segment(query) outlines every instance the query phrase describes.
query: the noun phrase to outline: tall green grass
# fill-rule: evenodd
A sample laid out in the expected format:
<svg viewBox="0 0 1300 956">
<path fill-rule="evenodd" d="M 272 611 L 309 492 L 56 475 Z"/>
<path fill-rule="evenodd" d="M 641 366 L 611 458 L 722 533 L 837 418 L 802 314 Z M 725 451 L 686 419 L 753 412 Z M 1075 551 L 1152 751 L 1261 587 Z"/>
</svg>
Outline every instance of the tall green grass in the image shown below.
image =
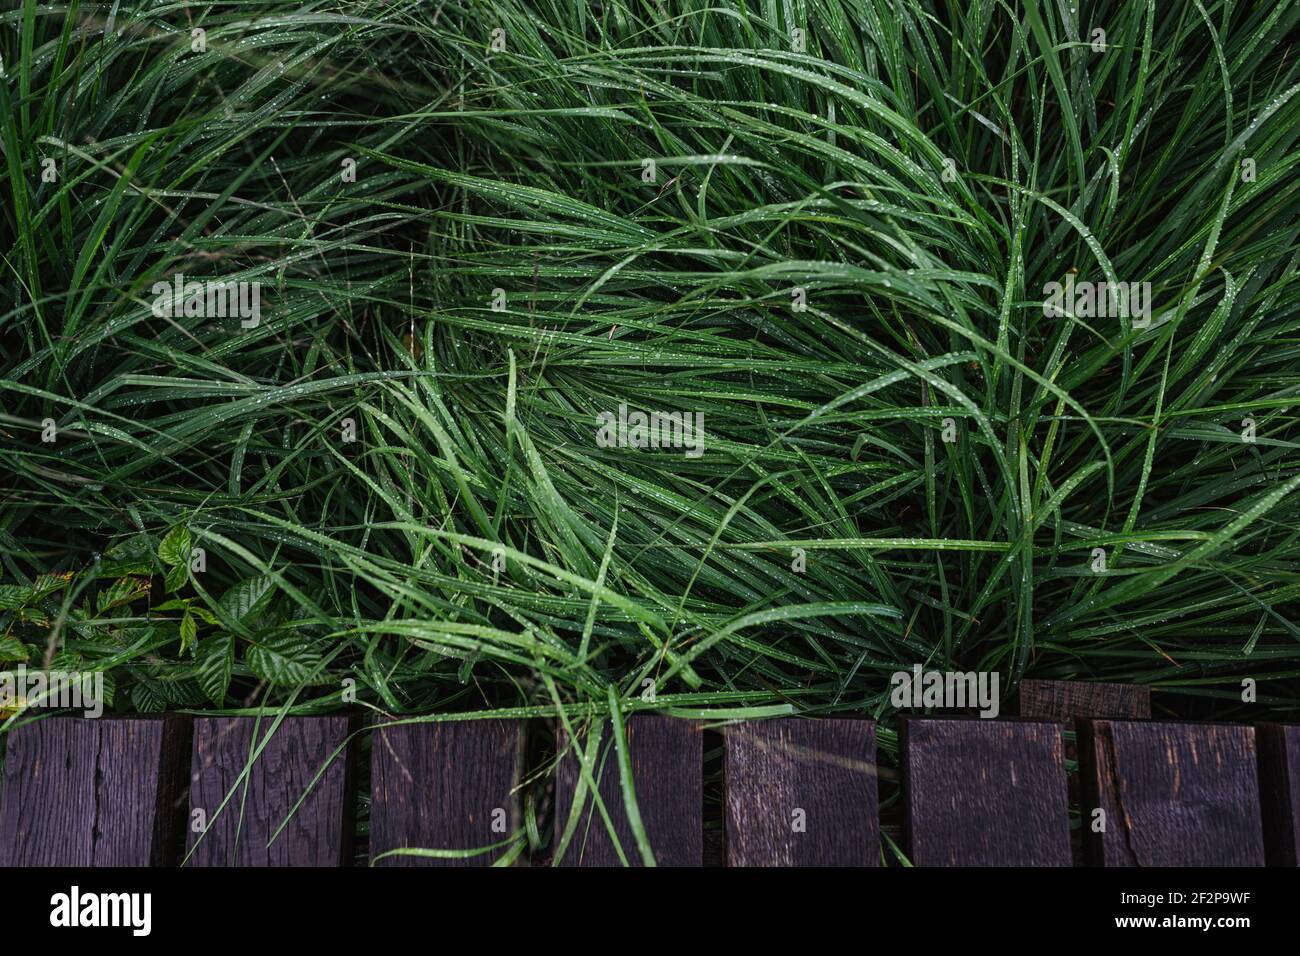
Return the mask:
<svg viewBox="0 0 1300 956">
<path fill-rule="evenodd" d="M 603 714 L 649 708 L 722 717 L 810 711 L 888 714 L 888 675 L 911 665 L 1029 675 L 1148 683 L 1160 707 L 1240 708 L 1242 678 L 1257 679 L 1259 703 L 1284 714 L 1299 705 L 1300 367 L 1300 52 L 1293 49 L 1300 4 L 1160 0 L 1067 4 L 900 0 L 670 0 L 37 4 L 23 0 L 0 12 L 0 494 L 0 659 L 107 670 L 118 709 L 336 708 L 352 700 L 391 713 Z M 261 282 L 262 322 L 153 315 L 151 287 L 175 275 Z M 596 416 L 619 408 L 703 414 L 705 453 L 599 446 Z M 1065 278 L 1152 283 L 1152 320 L 1043 315 L 1043 285 Z M 207 555 L 202 573 L 184 560 L 194 546 Z"/>
</svg>

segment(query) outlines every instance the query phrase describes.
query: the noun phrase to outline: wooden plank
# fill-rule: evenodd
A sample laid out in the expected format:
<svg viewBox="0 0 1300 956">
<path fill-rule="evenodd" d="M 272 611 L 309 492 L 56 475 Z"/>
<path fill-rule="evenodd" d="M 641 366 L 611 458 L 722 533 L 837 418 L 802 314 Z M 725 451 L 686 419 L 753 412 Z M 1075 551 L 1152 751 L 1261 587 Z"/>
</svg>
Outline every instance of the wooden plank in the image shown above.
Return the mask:
<svg viewBox="0 0 1300 956">
<path fill-rule="evenodd" d="M 1066 736 L 1065 753 L 1067 762 L 1078 761 L 1077 728 L 1079 720 L 1094 718 L 1149 719 L 1151 715 L 1151 692 L 1148 686 L 1117 683 L 1026 679 L 1019 686 L 1019 712 L 1022 717 L 1061 720 L 1074 735 Z M 1086 860 L 1081 829 L 1071 831 L 1071 845 L 1076 864 L 1082 865 Z M 1080 804 L 1078 775 L 1072 772 L 1069 778 L 1069 803 L 1072 810 L 1078 811 Z"/>
<path fill-rule="evenodd" d="M 372 795 L 369 856 L 373 862 L 384 853 L 401 847 L 446 850 L 480 849 L 505 842 L 520 828 L 521 816 L 516 788 L 521 774 L 524 723 L 511 720 L 464 720 L 378 726 L 372 740 Z M 460 858 L 433 858 L 398 855 L 378 860 L 379 866 L 488 866 L 507 850 L 503 848 Z"/>
<path fill-rule="evenodd" d="M 1269 866 L 1300 866 L 1300 753 L 1300 725 L 1266 724 L 1256 726 L 1260 779 L 1262 819 L 1264 828 L 1266 861 Z"/>
<path fill-rule="evenodd" d="M 702 734 L 695 722 L 658 715 L 634 715 L 627 720 L 627 736 L 633 782 L 639 810 L 656 863 L 661 866 L 702 866 Z M 642 864 L 625 812 L 619 772 L 611 730 L 606 723 L 594 771 L 602 800 L 630 865 Z M 622 866 L 609 832 L 589 792 L 580 812 L 580 822 L 560 863 L 565 866 Z M 556 784 L 556 827 L 561 834 L 569 817 L 580 772 L 578 759 L 571 751 L 561 759 Z M 564 735 L 560 732 L 560 745 L 564 747 Z"/>
<path fill-rule="evenodd" d="M 909 718 L 902 720 L 900 733 L 904 795 L 904 825 L 912 862 L 919 866 L 1071 866 L 1071 856 L 1062 724 L 1049 721 Z"/>
<path fill-rule="evenodd" d="M 194 721 L 188 836 L 188 866 L 260 866 L 339 867 L 350 862 L 354 821 L 352 816 L 354 789 L 352 747 L 348 746 L 332 761 L 331 756 L 345 743 L 358 722 L 345 714 L 320 717 L 286 717 L 267 741 L 273 718 L 199 718 Z M 248 763 L 255 738 L 265 745 L 241 783 L 240 777 Z M 201 811 L 207 826 L 206 832 L 195 832 L 195 811 Z"/>
<path fill-rule="evenodd" d="M 1083 722 L 1080 739 L 1083 827 L 1089 861 L 1097 866 L 1256 866 L 1265 863 L 1253 728 L 1241 726 L 1139 721 L 1097 720 Z M 1094 810 L 1104 810 L 1104 832 L 1094 832 Z"/>
<path fill-rule="evenodd" d="M 19 727 L 7 734 L 3 789 L 0 793 L 0 866 L 162 866 L 176 863 L 183 809 L 182 790 L 188 751 L 189 719 L 178 717 L 89 718 L 56 716 Z"/>
<path fill-rule="evenodd" d="M 1148 686 L 1114 683 L 1025 679 L 1019 686 L 1019 716 L 1039 719 L 1050 718 L 1071 721 L 1082 718 L 1150 719 L 1151 714 L 1151 694 Z"/>
<path fill-rule="evenodd" d="M 725 731 L 726 850 L 729 866 L 874 866 L 880 863 L 875 736 L 875 723 L 867 720 L 786 718 L 729 725 Z"/>
</svg>

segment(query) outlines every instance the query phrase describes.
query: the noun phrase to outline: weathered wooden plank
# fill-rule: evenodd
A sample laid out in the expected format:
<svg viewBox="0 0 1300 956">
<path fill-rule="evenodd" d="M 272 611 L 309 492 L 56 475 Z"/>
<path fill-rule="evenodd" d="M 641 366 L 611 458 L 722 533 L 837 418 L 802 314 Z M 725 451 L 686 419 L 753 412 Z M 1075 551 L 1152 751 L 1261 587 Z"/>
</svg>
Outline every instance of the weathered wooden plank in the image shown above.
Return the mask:
<svg viewBox="0 0 1300 956">
<path fill-rule="evenodd" d="M 347 715 L 285 718 L 267 740 L 272 718 L 198 718 L 194 723 L 187 866 L 292 866 L 338 867 L 350 863 L 353 829 L 354 783 L 352 746 L 348 746 L 332 761 L 331 757 L 347 741 L 357 722 Z M 266 743 L 242 782 L 255 741 Z M 196 832 L 196 811 L 201 812 L 207 831 Z"/>
<path fill-rule="evenodd" d="M 725 729 L 726 850 L 728 866 L 876 866 L 880 862 L 875 735 L 875 723 L 869 720 L 788 718 L 732 724 Z"/>
<path fill-rule="evenodd" d="M 1261 790 L 1261 806 L 1265 840 L 1266 861 L 1269 866 L 1300 866 L 1300 725 L 1266 724 L 1256 726 Z"/>
<path fill-rule="evenodd" d="M 904 795 L 904 825 L 912 862 L 920 866 L 1071 866 L 1069 824 L 1061 723 L 1007 720 L 909 718 L 902 721 L 900 734 Z"/>
<path fill-rule="evenodd" d="M 372 792 L 369 858 L 373 861 L 388 851 L 400 848 L 447 850 L 481 849 L 505 842 L 521 827 L 519 800 L 514 790 L 520 780 L 524 723 L 510 720 L 465 720 L 377 726 L 372 739 Z M 380 866 L 488 866 L 506 851 L 502 848 L 465 857 L 434 858 L 399 855 L 377 860 Z"/>
<path fill-rule="evenodd" d="M 1067 762 L 1078 760 L 1077 727 L 1080 720 L 1095 718 L 1149 719 L 1151 715 L 1151 692 L 1148 686 L 1116 683 L 1026 679 L 1019 686 L 1019 715 L 1029 718 L 1061 720 L 1068 730 L 1077 732 L 1065 739 L 1065 755 Z M 1071 831 L 1071 846 L 1076 863 L 1082 864 L 1085 860 L 1081 830 L 1077 829 Z M 1078 775 L 1072 773 L 1069 778 L 1069 802 L 1073 811 L 1080 806 Z"/>
<path fill-rule="evenodd" d="M 1084 837 L 1090 863 L 1108 866 L 1256 866 L 1265 863 L 1253 728 L 1241 726 L 1139 721 L 1096 720 L 1081 722 L 1080 753 Z M 1104 811 L 1104 832 L 1095 832 L 1094 815 L 1096 808 Z"/>
<path fill-rule="evenodd" d="M 634 715 L 628 719 L 626 732 L 638 809 L 656 862 L 660 866 L 702 866 L 702 734 L 695 722 L 658 715 Z M 606 724 L 595 768 L 600 794 L 629 865 L 642 865 L 626 814 L 612 734 Z M 580 823 L 560 863 L 565 866 L 622 866 L 608 830 L 589 792 L 580 811 Z M 559 763 L 556 786 L 556 828 L 561 833 L 570 815 L 580 771 L 578 759 L 571 751 Z"/>
<path fill-rule="evenodd" d="M 1019 686 L 1019 712 L 1022 717 L 1041 719 L 1048 718 L 1071 721 L 1082 718 L 1148 719 L 1151 715 L 1151 695 L 1149 686 L 1115 683 L 1025 679 Z"/>
<path fill-rule="evenodd" d="M 159 866 L 175 864 L 183 806 L 182 791 L 188 747 L 189 722 L 181 717 L 88 718 L 56 716 L 22 726 L 7 735 L 3 788 L 0 792 L 0 866 Z"/>
</svg>

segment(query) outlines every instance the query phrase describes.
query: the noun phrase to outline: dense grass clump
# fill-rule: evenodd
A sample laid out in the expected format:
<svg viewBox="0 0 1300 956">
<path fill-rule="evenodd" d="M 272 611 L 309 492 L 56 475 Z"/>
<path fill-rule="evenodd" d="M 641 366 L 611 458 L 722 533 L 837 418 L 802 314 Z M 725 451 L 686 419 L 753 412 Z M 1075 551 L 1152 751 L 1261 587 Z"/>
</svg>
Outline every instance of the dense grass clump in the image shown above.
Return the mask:
<svg viewBox="0 0 1300 956">
<path fill-rule="evenodd" d="M 1067 4 L 981 0 L 513 0 L 64 4 L 11 3 L 0 15 L 0 463 L 0 662 L 106 670 L 118 710 L 368 705 L 387 712 L 609 713 L 650 707 L 719 716 L 842 711 L 889 716 L 889 674 L 910 667 L 998 671 L 1006 692 L 1025 674 L 1152 683 L 1159 708 L 1239 710 L 1243 677 L 1257 679 L 1259 703 L 1281 714 L 1300 705 L 1300 428 L 1300 150 L 1300 4 L 1177 0 Z M 183 277 L 260 284 L 260 319 L 157 313 L 155 285 Z M 702 454 L 598 441 L 601 415 L 684 412 L 703 424 Z M 1047 315 L 1048 282 L 1150 284 L 1147 314 L 1101 314 L 1076 302 Z"/>
</svg>

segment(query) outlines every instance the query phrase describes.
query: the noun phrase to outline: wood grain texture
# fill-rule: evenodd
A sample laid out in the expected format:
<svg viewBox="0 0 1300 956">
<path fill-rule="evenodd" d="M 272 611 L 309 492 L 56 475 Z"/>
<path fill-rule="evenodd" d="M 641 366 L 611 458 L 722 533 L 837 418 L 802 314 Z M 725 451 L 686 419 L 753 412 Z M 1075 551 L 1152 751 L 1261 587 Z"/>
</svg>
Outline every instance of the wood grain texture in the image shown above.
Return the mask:
<svg viewBox="0 0 1300 956">
<path fill-rule="evenodd" d="M 900 734 L 904 795 L 904 826 L 912 862 L 919 866 L 1071 866 L 1066 780 L 1061 724 L 1052 722 L 910 718 L 902 721 Z"/>
<path fill-rule="evenodd" d="M 1097 720 L 1081 722 L 1080 755 L 1085 846 L 1091 864 L 1110 866 L 1257 866 L 1265 863 L 1253 727 L 1225 725 Z M 1105 833 L 1094 833 L 1091 824 L 1095 807 L 1105 811 Z"/>
<path fill-rule="evenodd" d="M 695 722 L 658 715 L 634 715 L 627 720 L 627 740 L 638 807 L 657 866 L 702 866 L 702 734 Z M 642 863 L 627 820 L 611 730 L 606 725 L 595 770 L 600 794 L 629 863 L 637 867 Z M 560 865 L 597 867 L 622 865 L 609 833 L 589 794 L 582 808 L 580 822 Z M 578 760 L 571 752 L 561 759 L 556 782 L 556 821 L 561 832 L 569 816 L 580 771 Z"/>
<path fill-rule="evenodd" d="M 1068 762 L 1078 760 L 1077 732 L 1079 721 L 1092 718 L 1149 719 L 1151 715 L 1151 691 L 1147 686 L 1116 683 L 1028 679 L 1021 682 L 1018 690 L 1019 714 L 1027 718 L 1060 720 L 1077 735 L 1065 740 L 1065 755 Z M 1077 865 L 1082 865 L 1086 860 L 1082 831 L 1077 828 L 1071 831 L 1072 852 Z M 1069 778 L 1069 802 L 1072 810 L 1077 811 L 1080 805 L 1080 792 L 1078 774 L 1071 774 Z"/>
<path fill-rule="evenodd" d="M 188 753 L 189 719 L 180 717 L 86 718 L 57 716 L 20 727 L 7 735 L 3 788 L 0 792 L 0 866 L 158 866 L 174 864 L 183 808 L 181 796 Z"/>
<path fill-rule="evenodd" d="M 880 863 L 875 735 L 875 723 L 867 720 L 786 718 L 729 725 L 725 730 L 725 796 L 727 865 L 731 866 L 875 866 Z"/>
<path fill-rule="evenodd" d="M 493 720 L 466 720 L 378 726 L 373 734 L 371 762 L 372 784 L 370 855 L 372 861 L 386 851 L 404 847 L 446 850 L 480 849 L 507 841 L 520 827 L 521 819 L 518 795 L 514 792 L 521 770 L 524 724 L 519 721 Z M 504 848 L 463 858 L 389 857 L 379 861 L 378 866 L 488 866 L 504 852 Z"/>
<path fill-rule="evenodd" d="M 339 867 L 350 862 L 353 828 L 354 782 L 351 745 L 331 762 L 330 758 L 346 740 L 358 721 L 346 715 L 319 717 L 286 717 L 275 730 L 241 782 L 253 748 L 255 731 L 259 742 L 265 739 L 273 721 L 267 718 L 198 718 L 194 723 L 190 796 L 191 826 L 187 826 L 189 866 L 256 866 Z M 194 833 L 194 810 L 202 810 L 207 821 L 207 833 Z M 224 810 L 217 811 L 232 792 Z M 322 767 L 325 773 L 312 785 Z M 287 818 L 284 829 L 271 841 Z"/>
<path fill-rule="evenodd" d="M 1148 686 L 1114 683 L 1025 679 L 1019 686 L 1019 716 L 1031 718 L 1049 718 L 1072 721 L 1080 718 L 1150 719 L 1151 714 L 1151 694 Z"/>
<path fill-rule="evenodd" d="M 1271 866 L 1300 866 L 1300 755 L 1300 725 L 1262 724 L 1256 727 L 1261 791 L 1261 804 L 1267 864 Z"/>
</svg>

